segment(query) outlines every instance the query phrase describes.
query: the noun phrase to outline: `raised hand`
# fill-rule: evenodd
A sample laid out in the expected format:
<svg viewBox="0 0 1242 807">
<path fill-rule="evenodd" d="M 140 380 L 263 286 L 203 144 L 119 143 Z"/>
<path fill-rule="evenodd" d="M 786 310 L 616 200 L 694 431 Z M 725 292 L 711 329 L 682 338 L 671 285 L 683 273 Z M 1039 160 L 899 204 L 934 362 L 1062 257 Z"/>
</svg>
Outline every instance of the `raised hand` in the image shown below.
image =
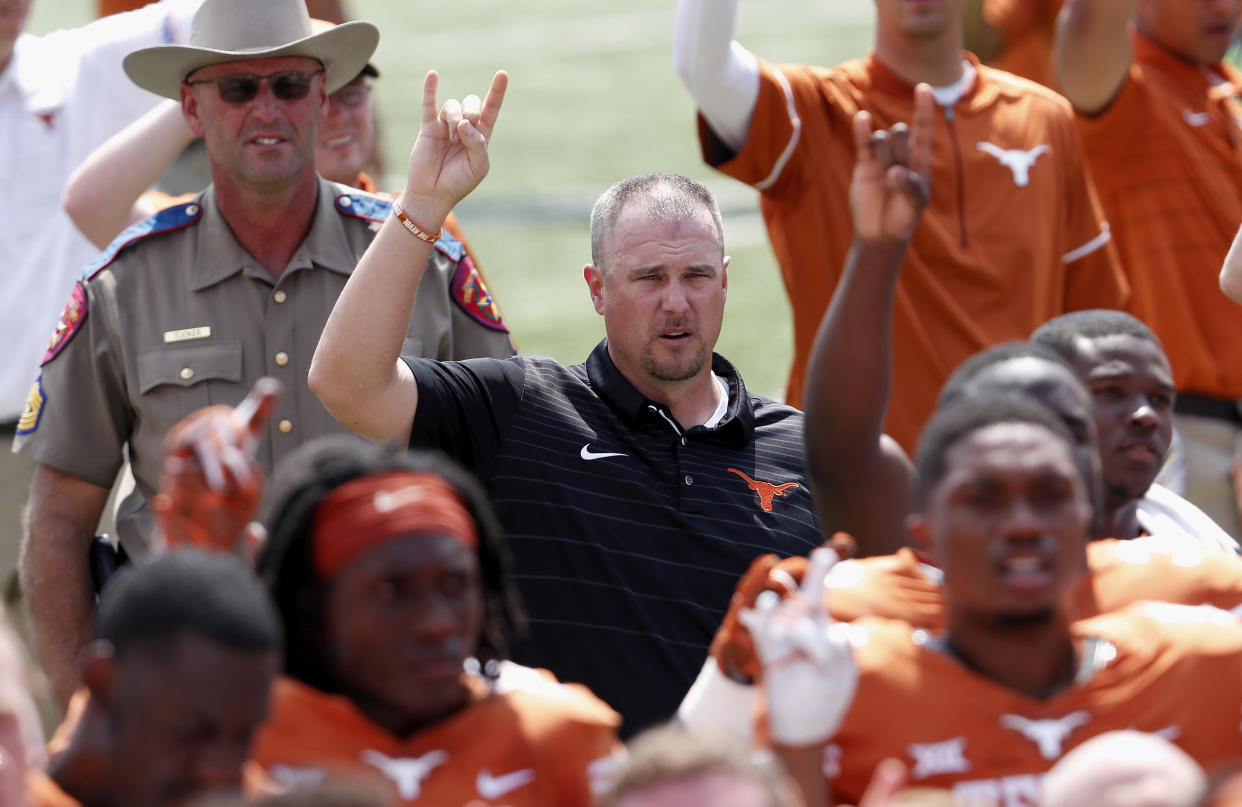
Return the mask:
<svg viewBox="0 0 1242 807">
<path fill-rule="evenodd" d="M 413 217 L 417 214 L 443 216 L 479 184 L 489 169 L 488 145 L 507 89 L 508 74 L 503 71 L 495 73 L 485 99 L 472 94 L 460 102 L 455 99 L 446 100 L 441 108 L 437 103 L 438 74 L 432 69 L 424 80 L 421 126 L 410 156 L 406 185 L 402 199 L 403 206 Z"/>
<path fill-rule="evenodd" d="M 255 459 L 259 438 L 281 394 L 281 384 L 274 379 L 266 377 L 259 379 L 245 399 L 236 408 L 223 405 L 207 407 L 191 414 L 171 428 L 165 440 L 160 492 L 152 501 L 157 528 L 156 549 L 169 549 L 184 546 L 218 550 L 254 552 L 256 535 L 249 526 L 257 511 L 263 488 L 263 474 Z"/>
<path fill-rule="evenodd" d="M 746 627 L 740 620 L 741 611 L 755 608 L 758 597 L 765 592 L 774 592 L 783 599 L 797 594 L 805 576 L 809 558 L 796 556 L 781 560 L 775 555 L 769 553 L 756 558 L 736 586 L 726 614 L 711 643 L 710 654 L 724 674 L 737 681 L 749 682 L 758 677 L 760 664 L 755 652 L 754 641 Z M 836 551 L 838 558 L 852 557 L 856 548 L 852 537 L 838 531 L 823 545 Z"/>
<path fill-rule="evenodd" d="M 751 633 L 762 669 L 761 676 L 766 701 L 770 734 L 777 745 L 799 747 L 825 742 L 836 732 L 853 699 L 858 677 L 850 640 L 851 629 L 847 624 L 833 622 L 828 616 L 824 588 L 825 579 L 839 558 L 833 549 L 820 548 L 811 553 L 802 582 L 795 595 L 784 599 L 776 592 L 765 592 L 758 597 L 754 608 L 742 609 L 738 619 Z"/>
<path fill-rule="evenodd" d="M 900 122 L 888 130 L 874 130 L 870 113 L 863 111 L 856 113 L 853 123 L 856 152 L 856 161 L 850 189 L 850 207 L 856 236 L 863 241 L 907 241 L 911 236 L 930 198 L 933 117 L 934 100 L 929 86 L 920 83 L 915 90 L 915 112 L 912 128 Z"/>
</svg>

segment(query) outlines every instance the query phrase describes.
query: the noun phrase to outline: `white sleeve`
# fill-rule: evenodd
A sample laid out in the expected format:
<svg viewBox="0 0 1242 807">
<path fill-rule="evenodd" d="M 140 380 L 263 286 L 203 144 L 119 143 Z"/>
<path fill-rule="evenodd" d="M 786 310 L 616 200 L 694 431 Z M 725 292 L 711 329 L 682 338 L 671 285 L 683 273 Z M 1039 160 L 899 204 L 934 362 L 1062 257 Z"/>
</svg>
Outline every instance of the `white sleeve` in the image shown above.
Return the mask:
<svg viewBox="0 0 1242 807">
<path fill-rule="evenodd" d="M 1229 297 L 1237 302 L 1242 303 L 1242 229 L 1240 229 L 1231 246 L 1222 269 L 1219 280 L 1222 291 Z"/>
<path fill-rule="evenodd" d="M 733 40 L 738 0 L 679 0 L 674 27 L 674 66 L 702 114 L 719 138 L 734 151 L 740 151 L 747 140 L 751 119 L 759 94 L 759 69 L 755 56 Z"/>
</svg>

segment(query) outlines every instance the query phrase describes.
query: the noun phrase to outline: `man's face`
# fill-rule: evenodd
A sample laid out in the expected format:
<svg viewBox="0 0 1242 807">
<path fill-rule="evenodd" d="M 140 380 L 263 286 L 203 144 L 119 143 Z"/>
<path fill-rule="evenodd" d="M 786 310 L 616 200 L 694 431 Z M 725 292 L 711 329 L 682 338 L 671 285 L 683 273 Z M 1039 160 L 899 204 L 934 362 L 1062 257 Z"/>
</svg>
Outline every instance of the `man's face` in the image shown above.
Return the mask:
<svg viewBox="0 0 1242 807">
<path fill-rule="evenodd" d="M 881 34 L 895 35 L 899 38 L 921 38 L 938 36 L 951 28 L 959 25 L 962 11 L 962 0 L 875 0 L 877 15 L 877 31 Z"/>
<path fill-rule="evenodd" d="M 258 93 L 251 101 L 231 103 L 222 100 L 215 84 L 182 85 L 182 107 L 191 130 L 204 138 L 215 176 L 219 170 L 237 186 L 265 189 L 287 186 L 313 165 L 320 118 L 327 114 L 328 104 L 323 72 L 312 77 L 309 93 L 304 98 L 292 100 L 277 98 L 270 81 L 262 81 Z M 286 71 L 313 72 L 321 69 L 317 60 L 304 57 L 282 57 L 240 61 L 211 65 L 195 71 L 188 77 L 191 82 L 207 81 L 237 74 L 269 76 Z"/>
<path fill-rule="evenodd" d="M 347 695 L 368 713 L 378 710 L 392 715 L 398 723 L 418 724 L 432 721 L 461 707 L 469 696 L 461 679 L 464 661 L 475 652 L 481 627 L 482 599 L 476 553 L 456 538 L 440 535 L 414 535 L 385 542 L 357 557 L 337 573 L 329 585 L 325 611 L 325 638 L 332 675 Z"/>
<path fill-rule="evenodd" d="M 1137 8 L 1136 23 L 1141 32 L 1189 61 L 1206 65 L 1218 63 L 1223 59 L 1228 49 L 1242 9 L 1242 0 L 1141 0 Z"/>
<path fill-rule="evenodd" d="M 370 77 L 360 75 L 344 87 L 329 96 L 328 114 L 319 127 L 318 144 L 315 160 L 318 172 L 327 179 L 345 184 L 354 185 L 372 151 L 374 140 L 374 131 L 370 95 Z"/>
<path fill-rule="evenodd" d="M 1111 336 L 1078 340 L 1073 365 L 1093 396 L 1105 491 L 1110 506 L 1117 507 L 1141 497 L 1157 476 L 1169 448 L 1172 432 L 1172 406 L 1175 399 L 1172 371 L 1162 349 L 1151 341 L 1128 335 Z"/>
<path fill-rule="evenodd" d="M 634 206 L 623 209 L 605 240 L 603 267 L 587 267 L 586 276 L 596 311 L 604 316 L 610 355 L 623 374 L 641 389 L 659 388 L 667 384 L 685 381 L 710 371 L 711 354 L 720 333 L 727 290 L 727 257 L 723 257 L 721 237 L 707 209 L 700 209 L 693 217 L 677 220 L 652 220 Z"/>
<path fill-rule="evenodd" d="M 1101 467 L 1093 401 L 1082 384 L 1065 366 L 1037 357 L 1022 357 L 999 362 L 981 370 L 971 382 L 971 393 L 1015 393 L 1031 396 L 1051 410 L 1066 426 L 1073 437 L 1076 459 L 1083 474 L 1093 507 L 1103 506 Z"/>
<path fill-rule="evenodd" d="M 923 512 L 911 517 L 914 533 L 929 547 L 935 563 L 944 571 L 946 596 L 956 610 L 965 610 L 992 621 L 1021 622 L 1051 618 L 1059 601 L 1083 572 L 1090 504 L 1069 445 L 1042 426 L 1023 423 L 1001 423 L 981 428 L 958 441 L 946 454 L 946 473 L 930 490 Z"/>
<path fill-rule="evenodd" d="M 204 794 L 238 792 L 254 733 L 267 715 L 269 689 L 281 662 L 276 652 L 241 652 L 189 632 L 175 641 L 171 651 L 137 650 L 116 662 L 115 691 L 107 706 L 115 764 L 110 767 L 109 782 L 120 803 L 137 807 L 159 807 L 189 803 Z"/>
</svg>

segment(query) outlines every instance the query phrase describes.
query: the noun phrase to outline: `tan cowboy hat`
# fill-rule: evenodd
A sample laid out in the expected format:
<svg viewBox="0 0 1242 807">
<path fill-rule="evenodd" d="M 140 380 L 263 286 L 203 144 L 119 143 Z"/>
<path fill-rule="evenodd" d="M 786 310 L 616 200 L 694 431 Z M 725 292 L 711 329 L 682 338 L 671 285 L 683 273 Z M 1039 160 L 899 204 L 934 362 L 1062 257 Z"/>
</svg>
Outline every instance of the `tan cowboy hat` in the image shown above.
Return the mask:
<svg viewBox="0 0 1242 807">
<path fill-rule="evenodd" d="M 353 20 L 315 34 L 303 0 L 206 0 L 194 16 L 188 44 L 149 47 L 132 52 L 124 59 L 123 66 L 128 76 L 140 87 L 167 98 L 180 99 L 180 84 L 191 72 L 205 66 L 232 61 L 289 56 L 304 56 L 319 60 L 325 67 L 327 92 L 331 93 L 353 80 L 366 66 L 378 43 L 379 31 L 373 24 Z"/>
</svg>

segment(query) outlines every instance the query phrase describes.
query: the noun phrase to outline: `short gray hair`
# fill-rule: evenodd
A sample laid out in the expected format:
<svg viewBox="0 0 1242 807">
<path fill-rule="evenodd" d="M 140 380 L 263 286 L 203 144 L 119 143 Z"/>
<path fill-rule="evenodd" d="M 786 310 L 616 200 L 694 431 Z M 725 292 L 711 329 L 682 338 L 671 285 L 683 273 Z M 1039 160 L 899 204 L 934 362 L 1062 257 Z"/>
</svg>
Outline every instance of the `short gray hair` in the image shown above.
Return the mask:
<svg viewBox="0 0 1242 807">
<path fill-rule="evenodd" d="M 641 211 L 653 221 L 683 220 L 692 218 L 705 209 L 711 217 L 723 248 L 723 224 L 718 204 L 712 192 L 703 184 L 680 174 L 670 173 L 649 173 L 625 179 L 613 185 L 600 196 L 593 205 L 590 218 L 591 256 L 593 265 L 602 269 L 604 242 L 623 210 L 630 204 L 641 205 Z"/>
</svg>

